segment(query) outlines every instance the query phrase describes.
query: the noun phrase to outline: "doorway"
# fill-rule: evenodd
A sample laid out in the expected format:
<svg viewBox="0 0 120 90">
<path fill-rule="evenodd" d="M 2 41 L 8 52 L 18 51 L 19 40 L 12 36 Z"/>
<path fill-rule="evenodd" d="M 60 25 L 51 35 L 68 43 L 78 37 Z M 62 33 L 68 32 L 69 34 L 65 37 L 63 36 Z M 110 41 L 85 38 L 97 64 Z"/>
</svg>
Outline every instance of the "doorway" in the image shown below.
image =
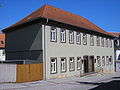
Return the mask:
<svg viewBox="0 0 120 90">
<path fill-rule="evenodd" d="M 83 60 L 84 67 L 84 73 L 94 72 L 94 56 L 85 56 L 83 57 L 84 61 Z"/>
</svg>

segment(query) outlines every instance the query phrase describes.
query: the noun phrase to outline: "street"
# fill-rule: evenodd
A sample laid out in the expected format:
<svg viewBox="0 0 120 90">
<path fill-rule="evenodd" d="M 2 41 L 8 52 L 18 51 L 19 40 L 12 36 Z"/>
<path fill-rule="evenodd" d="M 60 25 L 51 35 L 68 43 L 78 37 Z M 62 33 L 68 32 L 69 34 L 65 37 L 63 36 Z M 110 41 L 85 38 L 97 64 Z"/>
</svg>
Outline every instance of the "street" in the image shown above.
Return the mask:
<svg viewBox="0 0 120 90">
<path fill-rule="evenodd" d="M 103 90 L 107 89 L 112 90 L 120 90 L 120 73 L 116 72 L 118 73 L 101 74 L 90 75 L 81 77 L 75 77 L 67 78 L 57 79 L 45 80 L 30 82 L 17 84 L 13 83 L 4 83 L 0 84 L 0 90 Z"/>
</svg>

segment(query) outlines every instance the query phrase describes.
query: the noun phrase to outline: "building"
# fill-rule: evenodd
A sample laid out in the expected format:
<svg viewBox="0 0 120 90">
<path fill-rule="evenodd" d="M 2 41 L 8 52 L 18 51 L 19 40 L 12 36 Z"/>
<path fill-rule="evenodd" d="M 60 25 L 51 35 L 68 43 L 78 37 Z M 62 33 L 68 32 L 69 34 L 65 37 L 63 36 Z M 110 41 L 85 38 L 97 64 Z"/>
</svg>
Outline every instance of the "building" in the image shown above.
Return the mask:
<svg viewBox="0 0 120 90">
<path fill-rule="evenodd" d="M 115 54 L 116 66 L 116 71 L 119 72 L 120 72 L 120 32 L 108 32 L 111 34 L 115 36 L 116 38 L 114 40 L 114 44 L 115 52 L 114 50 Z"/>
<path fill-rule="evenodd" d="M 114 36 L 105 31 L 83 17 L 74 14 L 58 8 L 48 5 L 44 5 L 44 6 L 34 12 L 10 27 L 3 29 L 3 31 L 6 35 L 6 59 L 9 60 L 23 61 L 26 64 L 38 63 L 39 62 L 43 63 L 43 67 L 44 71 L 43 75 L 45 79 L 55 78 L 66 77 L 77 76 L 92 72 L 114 72 L 114 47 L 113 40 Z"/>
<path fill-rule="evenodd" d="M 0 62 L 3 61 L 5 61 L 5 34 L 1 33 L 0 34 Z"/>
</svg>

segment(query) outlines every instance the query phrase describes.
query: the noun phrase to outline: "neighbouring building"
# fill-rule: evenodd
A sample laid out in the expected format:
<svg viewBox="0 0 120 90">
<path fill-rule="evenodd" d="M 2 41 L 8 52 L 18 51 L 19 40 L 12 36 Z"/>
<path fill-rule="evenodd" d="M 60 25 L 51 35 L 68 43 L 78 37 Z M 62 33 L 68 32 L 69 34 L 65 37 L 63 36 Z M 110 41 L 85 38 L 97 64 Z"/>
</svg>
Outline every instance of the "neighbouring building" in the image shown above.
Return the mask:
<svg viewBox="0 0 120 90">
<path fill-rule="evenodd" d="M 116 63 L 115 67 L 116 65 L 116 71 L 119 72 L 120 72 L 120 32 L 108 32 L 111 34 L 115 36 L 116 38 L 114 40 L 114 44 L 115 52 L 114 50 L 115 53 L 115 57 Z"/>
<path fill-rule="evenodd" d="M 44 5 L 44 6 L 37 10 L 31 14 L 10 27 L 3 29 L 3 31 L 6 35 L 6 59 L 10 61 L 14 60 L 19 61 L 23 61 L 24 64 L 41 63 L 43 63 L 43 67 L 44 71 L 43 75 L 45 79 L 55 78 L 66 77 L 77 76 L 88 73 L 93 72 L 114 72 L 114 44 L 113 40 L 114 36 L 113 36 L 85 18 L 77 15 L 58 8 L 48 5 Z"/>
<path fill-rule="evenodd" d="M 3 61 L 5 61 L 5 34 L 1 33 L 0 34 L 0 62 Z"/>
</svg>

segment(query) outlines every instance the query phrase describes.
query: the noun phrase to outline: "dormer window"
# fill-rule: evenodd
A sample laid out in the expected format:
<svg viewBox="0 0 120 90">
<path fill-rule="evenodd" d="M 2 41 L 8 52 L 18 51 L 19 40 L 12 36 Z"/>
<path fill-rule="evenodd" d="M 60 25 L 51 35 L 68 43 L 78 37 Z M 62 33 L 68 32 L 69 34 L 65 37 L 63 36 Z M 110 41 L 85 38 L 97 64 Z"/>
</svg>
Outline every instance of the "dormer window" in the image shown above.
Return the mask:
<svg viewBox="0 0 120 90">
<path fill-rule="evenodd" d="M 73 31 L 69 31 L 69 43 L 73 44 L 74 42 L 74 32 Z"/>
<path fill-rule="evenodd" d="M 60 41 L 62 42 L 66 42 L 66 33 L 65 29 L 61 29 L 60 32 Z"/>
<path fill-rule="evenodd" d="M 50 40 L 53 42 L 57 41 L 57 31 L 56 27 L 51 27 L 50 33 L 51 37 Z"/>
</svg>

